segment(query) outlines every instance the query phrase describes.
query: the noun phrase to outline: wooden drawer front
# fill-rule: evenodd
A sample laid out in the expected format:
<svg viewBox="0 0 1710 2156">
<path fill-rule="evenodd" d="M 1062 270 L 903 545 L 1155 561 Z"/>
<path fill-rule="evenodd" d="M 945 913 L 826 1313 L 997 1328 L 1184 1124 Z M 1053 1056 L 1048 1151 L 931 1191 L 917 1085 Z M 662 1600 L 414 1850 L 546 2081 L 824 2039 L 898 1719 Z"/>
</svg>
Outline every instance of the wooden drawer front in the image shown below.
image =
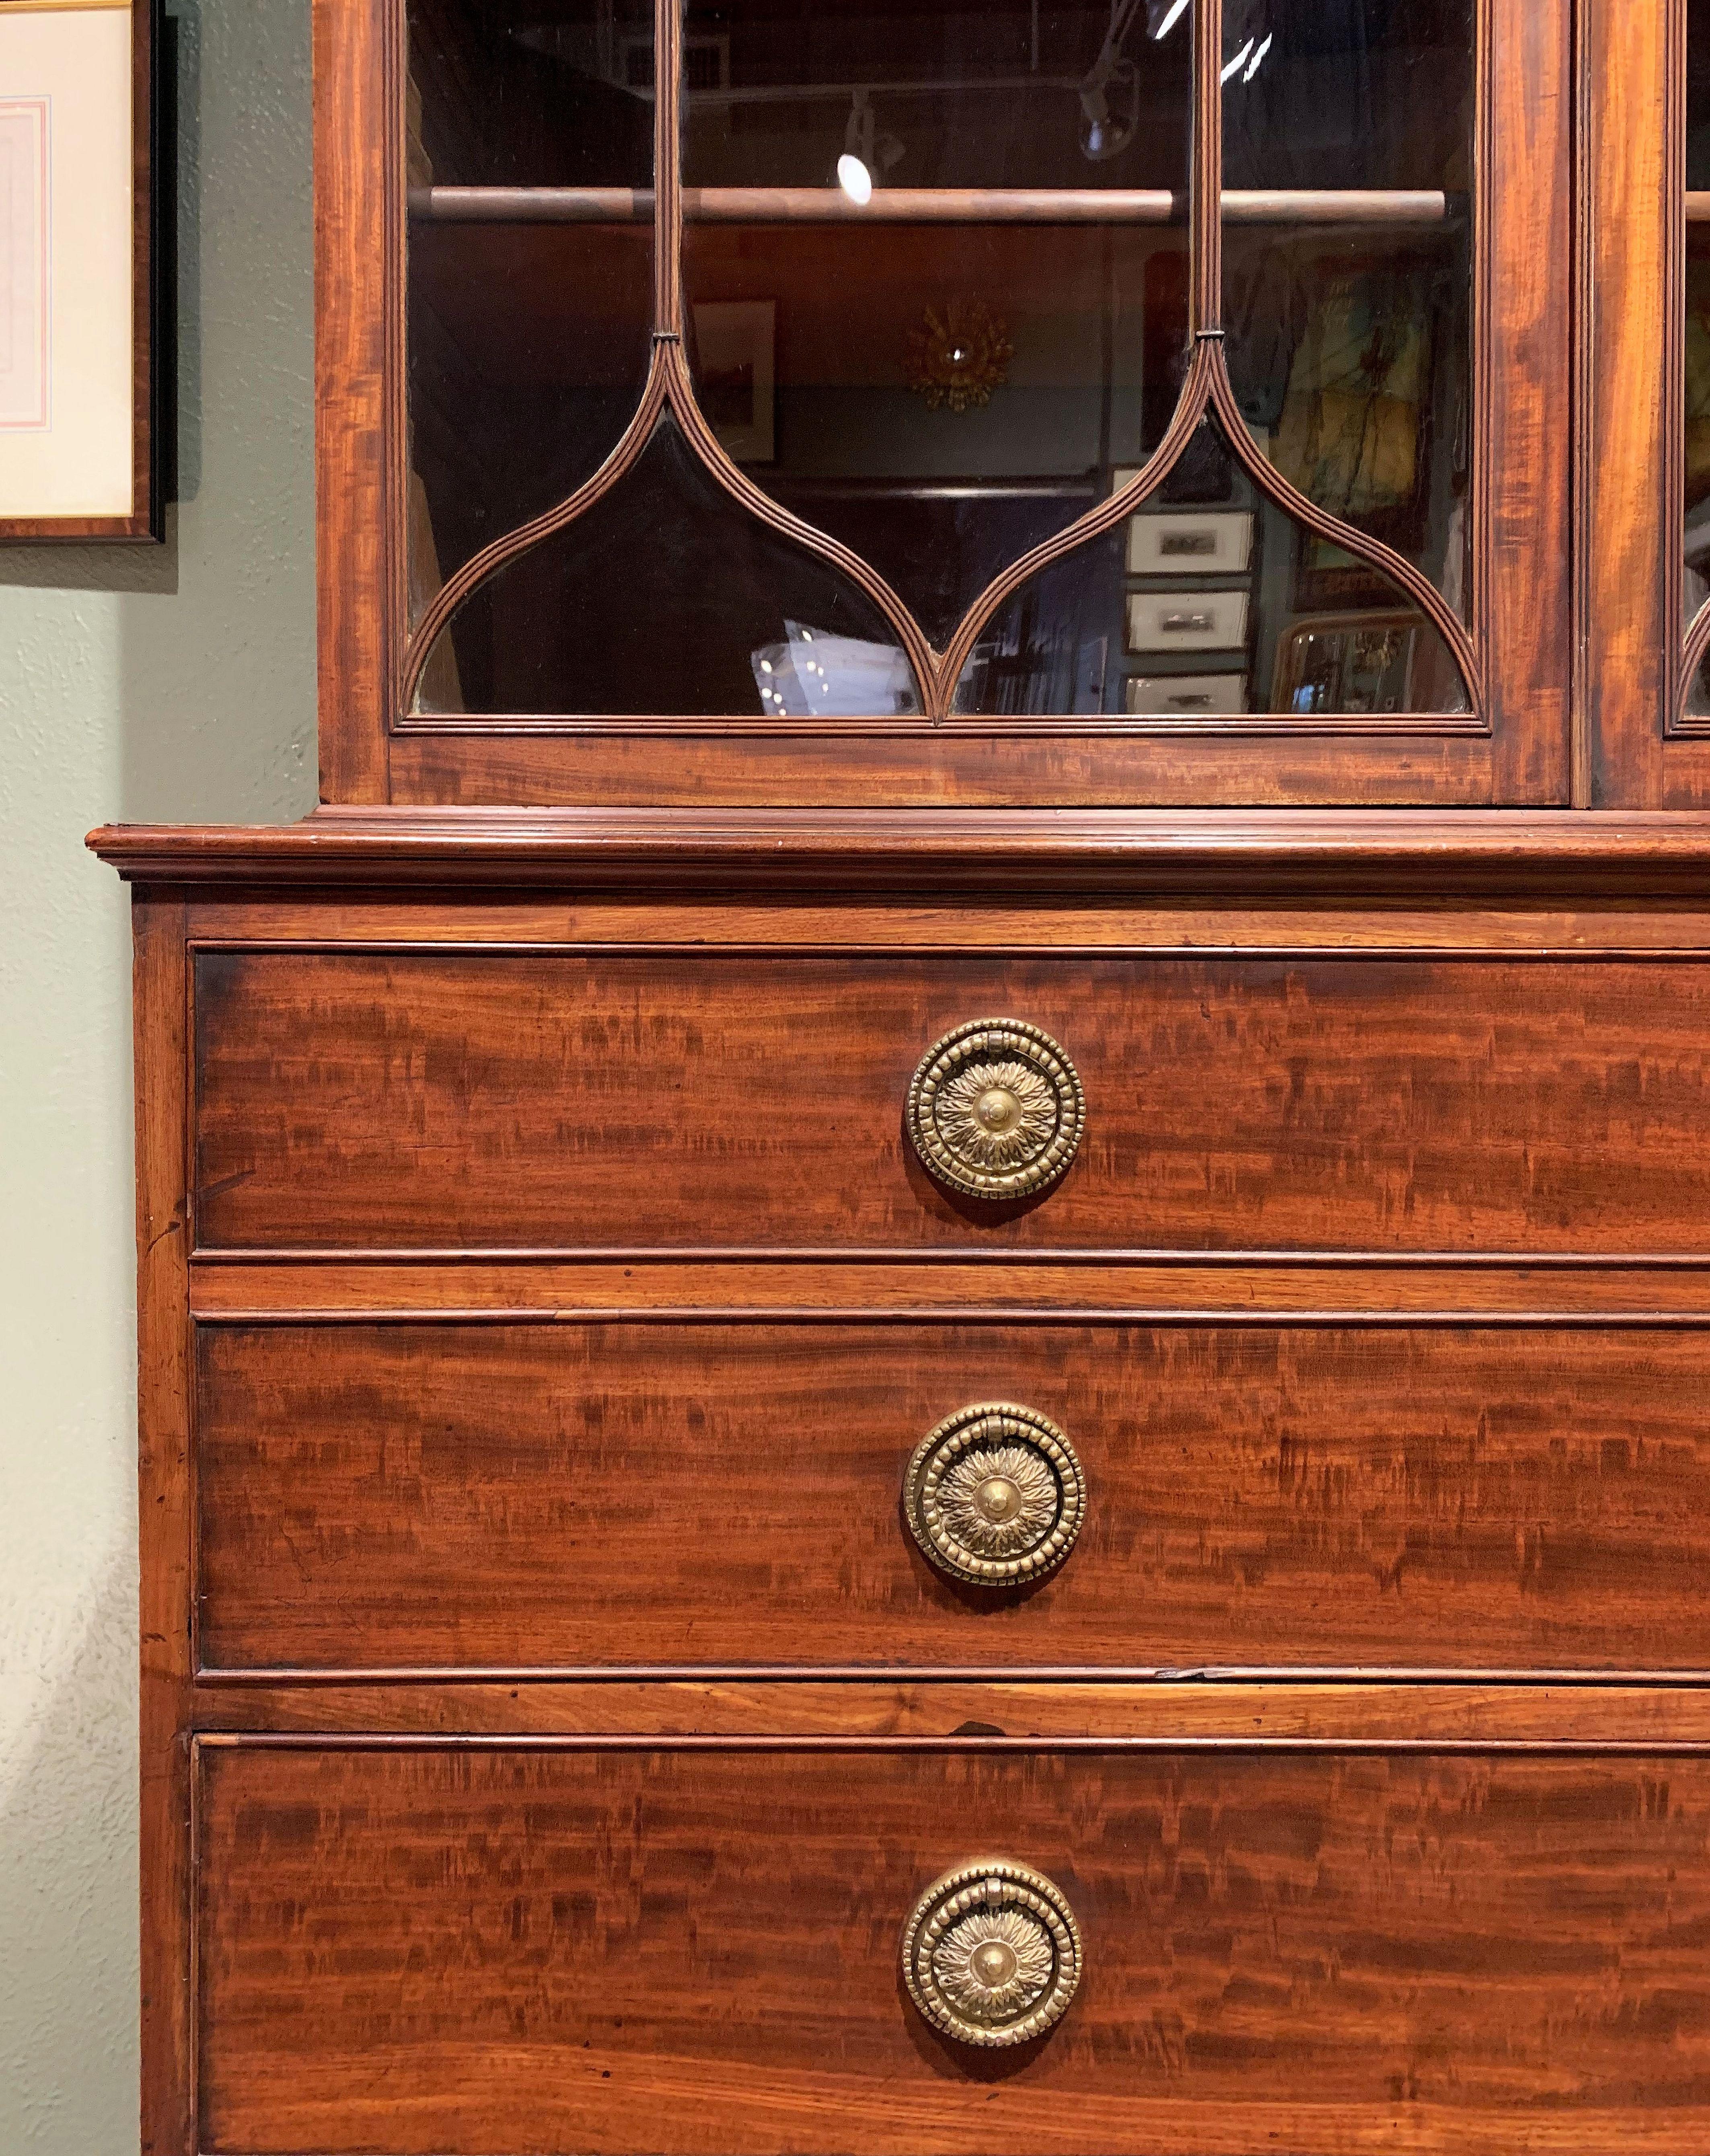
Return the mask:
<svg viewBox="0 0 1710 2156">
<path fill-rule="evenodd" d="M 205 1327 L 198 1352 L 201 1656 L 211 1668 L 769 1666 L 1084 1667 L 1710 1668 L 1710 1334 L 1653 1330 L 919 1326 L 543 1324 Z M 1028 1591 L 995 1594 L 953 1585 L 927 1565 L 900 1512 L 904 1469 L 918 1440 L 962 1407 L 996 1399 L 1033 1408 L 1064 1430 L 1086 1470 L 1086 1524 L 1062 1568 Z"/>
<path fill-rule="evenodd" d="M 203 1748 L 198 1804 L 200 2143 L 213 2156 L 513 2156 L 646 2150 L 660 2156 L 1008 2151 L 1098 2156 L 1237 2156 L 1237 2152 L 1644 2150 L 1701 2156 L 1710 2131 L 1710 1763 L 1702 1758 L 1110 1753 Z M 1035 1866 L 1064 1892 L 1080 1924 L 1085 1972 L 1066 2019 L 1019 2051 L 973 2054 L 933 2033 L 903 1996 L 899 1942 L 914 1899 L 952 1867 L 997 1856 Z"/>
<path fill-rule="evenodd" d="M 1702 1251 L 1710 1240 L 1710 969 L 1697 963 L 1307 960 L 506 954 L 204 952 L 197 963 L 197 1230 L 201 1248 L 1076 1247 Z M 1086 1136 L 1064 1182 L 1018 1219 L 953 1204 L 912 1161 L 902 1129 L 906 1088 L 922 1054 L 958 1024 L 999 1015 L 1028 1021 L 1061 1042 L 1085 1081 Z"/>
</svg>

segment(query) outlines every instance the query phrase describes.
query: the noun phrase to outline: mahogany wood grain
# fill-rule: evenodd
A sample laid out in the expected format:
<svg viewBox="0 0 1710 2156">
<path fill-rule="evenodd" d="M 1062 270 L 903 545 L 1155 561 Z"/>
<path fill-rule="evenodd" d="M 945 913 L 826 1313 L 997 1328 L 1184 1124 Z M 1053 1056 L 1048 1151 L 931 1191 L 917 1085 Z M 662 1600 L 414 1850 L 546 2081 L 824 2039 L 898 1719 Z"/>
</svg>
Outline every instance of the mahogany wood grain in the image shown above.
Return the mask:
<svg viewBox="0 0 1710 2156">
<path fill-rule="evenodd" d="M 1590 797 L 1596 803 L 1694 811 L 1710 800 L 1710 742 L 1679 725 L 1687 626 L 1683 610 L 1685 353 L 1686 0 L 1634 9 L 1616 0 L 1589 0 L 1584 13 L 1586 139 L 1580 234 L 1584 366 L 1589 395 L 1580 418 L 1583 475 L 1577 490 L 1581 547 L 1588 567 L 1584 629 Z"/>
<path fill-rule="evenodd" d="M 1668 244 L 1659 314 L 1662 345 L 1662 517 L 1666 654 L 1669 682 L 1664 712 L 1664 762 L 1672 778 L 1698 783 L 1687 798 L 1695 798 L 1710 764 L 1706 748 L 1710 723 L 1693 710 L 1691 689 L 1710 649 L 1710 610 L 1688 594 L 1683 545 L 1676 539 L 1687 521 L 1687 409 L 1689 399 L 1687 341 L 1681 328 L 1687 305 L 1687 224 L 1692 204 L 1682 214 L 1689 132 L 1689 11 L 1686 0 L 1670 0 L 1663 11 L 1665 78 L 1662 134 L 1666 180 L 1662 199 Z M 1672 752 L 1685 748 L 1685 759 Z"/>
<path fill-rule="evenodd" d="M 1283 1672 L 1176 1673 L 1167 1680 L 1080 1681 L 1058 1676 L 921 1680 L 917 1676 L 770 1679 L 735 1671 L 696 1678 L 511 1681 L 464 1677 L 402 1681 L 203 1680 L 192 1693 L 193 1727 L 207 1732 L 466 1738 L 695 1737 L 981 1742 L 1030 1747 L 1043 1738 L 1071 1748 L 1147 1739 L 1186 1749 L 1243 1745 L 1380 1745 L 1390 1749 L 1710 1746 L 1710 1686 L 1701 1680 L 1576 1676 L 1552 1681 L 1492 1676 L 1427 1682 L 1380 1673 L 1306 1681 Z"/>
<path fill-rule="evenodd" d="M 321 809 L 295 825 L 276 828 L 106 826 L 90 834 L 91 848 L 131 881 L 208 889 L 310 887 L 347 906 L 367 889 L 444 897 L 448 890 L 620 895 L 634 905 L 691 894 L 742 903 L 809 897 L 820 907 L 819 940 L 824 940 L 847 901 L 886 899 L 1015 920 L 1017 901 L 1092 903 L 1087 918 L 1142 896 L 1230 907 L 1224 941 L 1243 942 L 1239 909 L 1282 903 L 1435 908 L 1444 936 L 1455 937 L 1457 907 L 1500 904 L 1579 909 L 1574 941 L 1605 943 L 1597 910 L 1620 902 L 1676 901 L 1701 924 L 1710 880 L 1710 816 L 1702 813 L 1506 813 L 1206 811 L 1189 819 L 1155 810 L 935 808 L 880 817 L 855 808 L 788 810 L 702 805 L 689 809 L 559 808 Z M 1538 942 L 1516 922 L 1516 942 Z"/>
<path fill-rule="evenodd" d="M 958 721 L 906 737 L 882 722 L 871 733 L 818 738 L 809 731 L 760 735 L 745 721 L 735 741 L 723 727 L 678 729 L 665 740 L 650 728 L 449 724 L 429 732 L 416 723 L 392 735 L 388 752 L 396 800 L 431 807 L 495 808 L 572 801 L 616 808 L 644 803 L 690 814 L 711 806 L 799 808 L 824 804 L 849 811 L 1121 808 L 1202 808 L 1257 804 L 1286 810 L 1320 804 L 1410 808 L 1496 808 L 1507 804 L 1495 744 L 1456 720 L 1440 734 L 1427 721 L 1398 739 L 1374 721 L 1374 740 L 1352 738 L 1339 721 L 1316 731 L 1300 721 L 1276 732 L 1265 721 L 1232 719 L 1220 726 L 1148 728 L 1144 721 L 1086 719 L 1064 735 L 1056 721 Z"/>
<path fill-rule="evenodd" d="M 1666 467 L 1667 342 L 1679 332 L 1665 300 L 1672 264 L 1667 202 L 1669 177 L 1685 149 L 1668 143 L 1669 5 L 1634 8 L 1618 0 L 1590 0 L 1585 11 L 1589 125 L 1580 240 L 1589 311 L 1584 316 L 1590 399 L 1579 490 L 1582 541 L 1591 557 L 1585 660 L 1593 798 L 1600 805 L 1661 806 L 1668 787 L 1663 765 L 1665 713 L 1679 666 L 1670 638 L 1679 639 L 1678 572 L 1671 570 L 1679 535 L 1669 526 L 1668 506 L 1677 495 Z"/>
<path fill-rule="evenodd" d="M 315 120 L 316 432 L 320 763 L 323 798 L 375 803 L 389 798 L 385 716 L 393 693 L 396 641 L 403 634 L 400 580 L 405 547 L 405 498 L 397 485 L 391 453 L 403 425 L 401 295 L 392 255 L 403 234 L 392 201 L 395 168 L 402 177 L 400 0 L 312 0 Z"/>
<path fill-rule="evenodd" d="M 1476 9 L 1481 64 L 1492 83 L 1477 156 L 1487 232 L 1477 268 L 1473 396 L 1488 413 L 1471 481 L 1472 583 L 1475 616 L 1486 624 L 1485 682 L 1498 757 L 1498 798 L 1512 801 L 1571 799 L 1574 487 L 1587 482 L 1574 471 L 1571 393 L 1574 377 L 1574 9 L 1563 0 L 1488 0 Z"/>
<path fill-rule="evenodd" d="M 185 1154 L 187 983 L 184 909 L 181 902 L 140 901 L 134 909 L 139 1476 L 142 2067 L 140 2132 L 141 2156 L 186 2156 L 190 2134 L 189 1784 L 187 1732 L 191 1714 L 193 1496 L 189 1407 L 192 1383 L 187 1274 L 188 1211 Z"/>
<path fill-rule="evenodd" d="M 1274 1249 L 1702 1252 L 1710 1204 L 1710 970 L 1694 962 L 1123 960 L 482 952 L 203 952 L 196 962 L 198 1248 L 510 1250 L 748 1247 Z M 1024 1018 L 1061 1041 L 1085 1081 L 1088 1135 L 1063 1184 L 1018 1217 L 971 1216 L 932 1184 L 908 1152 L 901 1120 L 909 1076 L 931 1044 L 957 1024 L 991 1015 Z"/>
<path fill-rule="evenodd" d="M 1577 1758 L 1121 1752 L 1101 1757 L 981 1751 L 274 1748 L 211 1741 L 199 1748 L 200 2145 L 213 2156 L 259 2151 L 416 2156 L 653 2151 L 660 2156 L 900 2156 L 919 2149 L 1226 2156 L 1265 2146 L 1314 2151 L 1700 2151 L 1710 2130 L 1710 1761 L 1702 1757 Z M 1083 1930 L 1086 1974 L 1068 2019 L 1036 2046 L 981 2062 L 931 2035 L 901 1995 L 898 1941 L 913 1899 L 950 1866 L 995 1854 L 1038 1866 L 1067 1896 Z"/>
<path fill-rule="evenodd" d="M 1358 1328 L 1461 1325 L 1688 1327 L 1710 1320 L 1710 1264 L 1656 1258 L 1613 1265 L 1587 1258 L 1381 1259 L 1369 1252 L 1341 1259 L 1279 1252 L 1183 1255 L 1092 1253 L 940 1252 L 903 1260 L 885 1250 L 700 1252 L 686 1257 L 623 1251 L 569 1260 L 527 1256 L 467 1260 L 445 1255 L 378 1261 L 310 1252 L 290 1259 L 203 1256 L 192 1265 L 190 1308 L 198 1320 L 231 1324 L 301 1321 L 326 1324 L 434 1319 L 500 1323 L 588 1318 L 669 1326 L 711 1316 L 753 1323 L 915 1325 L 978 1315 L 1010 1328 L 1078 1323 L 1340 1324 Z"/>
<path fill-rule="evenodd" d="M 1435 868 L 1442 889 L 1434 903 L 1407 877 L 1383 901 L 1353 902 L 1329 870 L 1322 896 L 1265 894 L 1256 878 L 1245 896 L 1214 895 L 1230 871 L 1205 866 L 1199 891 L 1148 897 L 1126 889 L 1121 871 L 1108 866 L 1103 892 L 1007 895 L 995 870 L 976 891 L 972 862 L 953 853 L 942 864 L 945 888 L 913 898 L 859 889 L 840 893 L 829 870 L 817 895 L 787 878 L 770 887 L 760 877 L 710 904 L 669 879 L 632 891 L 578 892 L 576 875 L 529 885 L 511 864 L 485 887 L 471 881 L 444 870 L 439 889 L 403 872 L 391 888 L 370 880 L 329 891 L 256 877 L 249 889 L 221 880 L 188 891 L 191 939 L 208 942 L 441 944 L 450 939 L 559 946 L 823 947 L 829 939 L 861 953 L 886 949 L 1154 955 L 1212 949 L 1270 957 L 1359 949 L 1420 956 L 1456 954 L 1510 957 L 1710 952 L 1710 915 L 1666 885 L 1687 872 L 1684 847 L 1638 865 L 1583 862 L 1576 905 L 1551 900 L 1552 880 L 1567 865 L 1541 852 L 1538 892 L 1530 899 L 1458 889 L 1468 863 L 1458 855 Z M 1635 896 L 1634 873 L 1659 879 L 1652 896 Z M 1557 824 L 1597 824 L 1602 818 L 1562 818 Z"/>
<path fill-rule="evenodd" d="M 1710 1335 L 1014 1327 L 996 1322 L 945 1327 L 571 1325 L 202 1328 L 197 1359 L 200 1664 L 213 1670 L 550 1669 L 714 1666 L 1133 1669 L 1205 1666 L 1710 1669 Z M 900 1486 L 914 1445 L 946 1417 L 984 1399 L 1019 1402 L 1066 1429 L 1089 1479 L 1087 1525 L 1060 1572 L 1024 1594 L 960 1589 L 929 1568 L 901 1518 Z"/>
</svg>

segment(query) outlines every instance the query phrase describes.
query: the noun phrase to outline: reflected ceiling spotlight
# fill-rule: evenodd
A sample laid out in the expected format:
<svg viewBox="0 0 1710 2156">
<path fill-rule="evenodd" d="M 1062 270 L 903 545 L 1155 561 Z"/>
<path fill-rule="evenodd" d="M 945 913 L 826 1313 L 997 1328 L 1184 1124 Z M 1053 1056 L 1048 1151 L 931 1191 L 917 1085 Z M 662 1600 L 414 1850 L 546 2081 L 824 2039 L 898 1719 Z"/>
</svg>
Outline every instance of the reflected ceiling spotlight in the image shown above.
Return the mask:
<svg viewBox="0 0 1710 2156">
<path fill-rule="evenodd" d="M 1134 62 L 1123 57 L 1122 49 L 1140 7 L 1140 0 L 1112 0 L 1110 25 L 1097 59 L 1081 86 L 1081 146 L 1084 156 L 1092 162 L 1106 162 L 1121 156 L 1132 143 L 1138 127 L 1139 81 Z M 1179 0 L 1178 14 L 1188 6 L 1189 0 Z"/>
<path fill-rule="evenodd" d="M 874 189 L 905 155 L 903 142 L 892 134 L 878 135 L 876 118 L 869 91 L 861 88 L 855 92 L 853 106 L 846 131 L 845 149 L 837 163 L 837 180 L 845 196 L 858 207 L 865 207 L 871 200 Z"/>
<path fill-rule="evenodd" d="M 1188 12 L 1192 0 L 1148 0 L 1148 29 L 1151 37 L 1155 42 L 1164 38 Z"/>
</svg>

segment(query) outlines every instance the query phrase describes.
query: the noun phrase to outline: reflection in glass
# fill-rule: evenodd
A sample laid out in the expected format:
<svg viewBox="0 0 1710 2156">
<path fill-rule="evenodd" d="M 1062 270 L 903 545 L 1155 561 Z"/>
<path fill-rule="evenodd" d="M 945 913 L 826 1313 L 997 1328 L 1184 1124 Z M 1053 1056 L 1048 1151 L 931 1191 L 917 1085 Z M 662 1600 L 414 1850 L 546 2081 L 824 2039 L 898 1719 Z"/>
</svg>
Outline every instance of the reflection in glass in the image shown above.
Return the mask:
<svg viewBox="0 0 1710 2156">
<path fill-rule="evenodd" d="M 957 711 L 966 715 L 1058 716 L 1099 713 L 1169 721 L 1271 714 L 1312 718 L 1467 711 L 1470 701 L 1457 665 L 1436 628 L 1387 576 L 1322 542 L 1261 495 L 1236 464 L 1219 425 L 1206 419 L 1171 478 L 1117 530 L 1083 546 L 1035 577 L 1001 609 L 978 644 L 958 689 Z"/>
<path fill-rule="evenodd" d="M 597 470 L 623 434 L 642 397 L 651 352 L 651 227 L 419 223 L 413 227 L 408 295 L 412 621 L 418 619 L 447 579 L 483 547 L 563 501 Z"/>
<path fill-rule="evenodd" d="M 409 616 L 413 624 L 470 557 L 570 495 L 607 459 L 641 398 L 654 327 L 654 31 L 648 0 L 410 0 L 407 180 L 409 184 Z M 561 219 L 545 223 L 526 201 L 472 201 L 445 193 L 466 187 L 629 190 L 603 207 L 607 222 L 587 222 L 587 205 L 561 205 Z"/>
<path fill-rule="evenodd" d="M 875 145 L 874 186 L 917 188 L 1176 188 L 1184 183 L 1189 142 L 1190 9 L 1142 8 L 1126 0 L 1033 7 L 1030 0 L 733 0 L 714 6 L 691 0 L 686 11 L 686 180 L 690 185 L 819 188 L 836 184 L 839 157 Z"/>
<path fill-rule="evenodd" d="M 995 573 L 1102 498 L 1114 468 L 1140 463 L 1165 432 L 1187 365 L 1186 200 L 1190 121 L 1191 11 L 1106 0 L 1080 7 L 892 5 L 873 0 L 742 0 L 739 5 L 689 8 L 686 22 L 686 266 L 690 357 L 706 411 L 731 453 L 768 492 L 873 562 L 941 644 Z M 982 191 L 950 223 L 927 203 L 898 221 L 898 191 L 941 199 L 943 190 Z M 1050 196 L 1067 192 L 1109 199 L 1108 218 L 1052 223 Z M 721 190 L 766 190 L 760 203 L 720 203 Z M 736 309 L 749 310 L 746 348 L 730 329 Z"/>
<path fill-rule="evenodd" d="M 894 644 L 834 634 L 793 621 L 786 624 L 786 640 L 759 647 L 752 654 L 752 665 L 763 712 L 768 716 L 796 717 L 865 717 L 914 713 L 918 708 L 912 674 L 906 653 Z"/>
<path fill-rule="evenodd" d="M 1317 506 L 1389 546 L 1421 569 L 1464 617 L 1467 603 L 1471 460 L 1470 230 L 1459 227 L 1394 239 L 1367 230 L 1230 228 L 1225 238 L 1226 347 L 1232 383 L 1255 439 L 1281 475 Z"/>
<path fill-rule="evenodd" d="M 639 401 L 649 365 L 652 324 L 653 21 L 644 0 L 411 0 L 407 144 L 408 203 L 409 600 L 414 623 L 450 576 L 482 547 L 562 501 L 597 470 L 620 437 Z M 591 223 L 586 205 L 565 204 L 550 223 L 524 198 L 477 200 L 448 190 L 619 189 Z"/>
<path fill-rule="evenodd" d="M 651 187 L 653 167 L 653 12 L 650 0 L 409 0 L 408 139 L 411 186 Z"/>
<path fill-rule="evenodd" d="M 1689 624 L 1710 594 L 1710 0 L 1687 0 L 1687 213 L 1686 280 L 1685 444 L 1685 613 Z M 1690 707 L 1697 716 L 1705 715 L 1705 684 L 1702 677 L 1693 686 Z"/>
<path fill-rule="evenodd" d="M 1226 0 L 1225 13 L 1225 184 L 1233 189 L 1439 189 L 1465 193 L 1471 187 L 1476 109 L 1475 0 Z"/>
<path fill-rule="evenodd" d="M 528 715 L 887 717 L 917 714 L 919 697 L 909 665 L 889 626 L 859 588 L 817 557 L 773 532 L 718 487 L 667 415 L 634 468 L 583 516 L 501 569 L 460 605 L 434 650 L 418 701 L 419 710 Z"/>
<path fill-rule="evenodd" d="M 1475 124 L 1475 23 L 1471 0 L 1230 0 L 1225 13 L 1225 182 L 1230 189 L 1358 190 L 1368 197 L 1341 222 L 1255 223 L 1233 215 L 1225 229 L 1226 352 L 1238 398 L 1261 450 L 1308 500 L 1414 562 L 1464 616 L 1467 607 L 1471 449 L 1472 234 L 1469 195 Z"/>
</svg>

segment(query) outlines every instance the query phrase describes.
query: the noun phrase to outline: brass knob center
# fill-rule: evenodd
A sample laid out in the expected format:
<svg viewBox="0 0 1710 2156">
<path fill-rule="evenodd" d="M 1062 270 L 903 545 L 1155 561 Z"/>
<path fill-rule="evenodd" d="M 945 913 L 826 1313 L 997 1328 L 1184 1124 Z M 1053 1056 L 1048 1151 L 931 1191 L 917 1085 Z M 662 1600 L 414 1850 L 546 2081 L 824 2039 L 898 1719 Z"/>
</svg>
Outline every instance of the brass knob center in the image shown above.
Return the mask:
<svg viewBox="0 0 1710 2156">
<path fill-rule="evenodd" d="M 1014 1093 L 1001 1086 L 992 1086 L 980 1096 L 976 1107 L 977 1118 L 983 1128 L 994 1135 L 1003 1135 L 1015 1127 L 1022 1115 L 1021 1104 Z"/>
<path fill-rule="evenodd" d="M 982 1982 L 993 1990 L 1000 1989 L 1014 1978 L 1019 1964 L 1014 1949 L 1002 1942 L 992 1941 L 978 1949 L 974 1958 L 975 1972 Z"/>
<path fill-rule="evenodd" d="M 994 1475 L 981 1483 L 976 1493 L 975 1502 L 981 1515 L 992 1524 L 999 1526 L 1014 1515 L 1020 1503 L 1020 1493 L 1016 1483 L 1004 1476 Z"/>
</svg>

